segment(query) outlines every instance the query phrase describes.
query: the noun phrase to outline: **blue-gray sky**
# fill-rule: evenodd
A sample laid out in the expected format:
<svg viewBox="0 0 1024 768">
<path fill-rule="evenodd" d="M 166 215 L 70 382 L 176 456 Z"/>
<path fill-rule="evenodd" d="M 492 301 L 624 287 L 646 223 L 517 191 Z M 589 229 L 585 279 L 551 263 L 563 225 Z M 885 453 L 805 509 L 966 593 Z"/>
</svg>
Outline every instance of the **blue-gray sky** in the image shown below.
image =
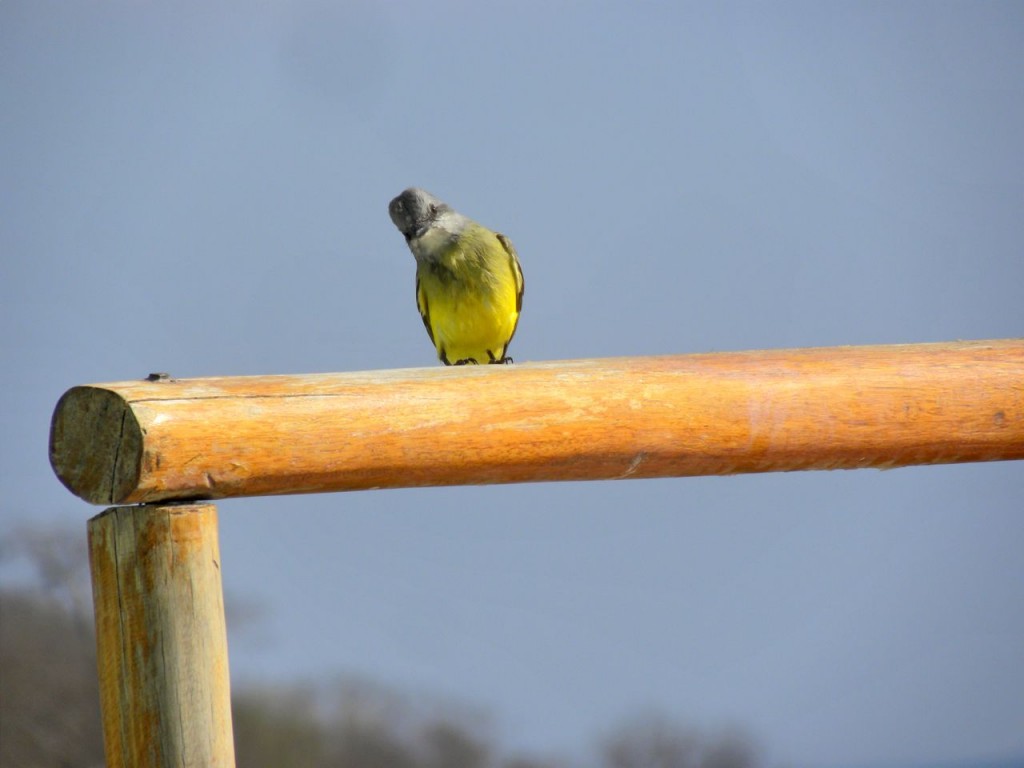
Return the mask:
<svg viewBox="0 0 1024 768">
<path fill-rule="evenodd" d="M 177 377 L 356 370 L 437 364 L 413 304 L 413 260 L 385 212 L 388 200 L 407 185 L 421 185 L 514 240 L 528 281 L 523 317 L 510 352 L 519 360 L 1022 336 L 1024 315 L 1024 3 L 548 4 L 258 2 L 214 4 L 6 0 L 0 4 L 0 387 L 0 534 L 23 521 L 82 521 L 95 511 L 63 490 L 45 460 L 49 413 L 68 386 L 169 371 Z M 698 725 L 745 724 L 778 762 L 825 766 L 1024 755 L 1024 473 L 1020 463 L 718 478 L 396 491 L 220 502 L 225 589 L 267 607 L 258 638 L 231 636 L 235 683 L 356 674 L 489 707 L 505 744 L 578 756 L 619 717 L 650 708 Z"/>
</svg>

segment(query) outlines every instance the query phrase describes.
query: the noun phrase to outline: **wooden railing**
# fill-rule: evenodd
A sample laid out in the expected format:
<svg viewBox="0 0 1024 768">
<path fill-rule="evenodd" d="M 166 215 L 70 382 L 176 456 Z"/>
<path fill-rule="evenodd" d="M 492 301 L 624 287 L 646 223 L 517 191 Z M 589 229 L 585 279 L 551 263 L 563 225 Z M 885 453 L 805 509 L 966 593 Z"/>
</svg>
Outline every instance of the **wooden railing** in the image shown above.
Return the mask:
<svg viewBox="0 0 1024 768">
<path fill-rule="evenodd" d="M 73 387 L 58 402 L 51 426 L 50 461 L 57 475 L 72 492 L 91 503 L 120 505 L 90 520 L 89 532 L 106 755 L 109 766 L 234 765 L 227 658 L 215 508 L 204 500 L 228 497 L 443 485 L 666 477 L 818 469 L 888 468 L 912 465 L 1023 459 L 1024 455 L 1024 339 L 932 344 L 786 350 L 308 375 L 134 381 Z"/>
</svg>

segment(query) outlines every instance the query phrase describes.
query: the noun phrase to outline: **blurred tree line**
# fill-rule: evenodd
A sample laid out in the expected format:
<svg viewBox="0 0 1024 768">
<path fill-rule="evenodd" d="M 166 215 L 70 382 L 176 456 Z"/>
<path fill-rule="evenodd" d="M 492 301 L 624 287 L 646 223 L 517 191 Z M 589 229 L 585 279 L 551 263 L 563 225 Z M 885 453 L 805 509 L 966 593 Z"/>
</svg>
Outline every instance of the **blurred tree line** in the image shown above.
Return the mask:
<svg viewBox="0 0 1024 768">
<path fill-rule="evenodd" d="M 18 559 L 33 575 L 22 587 L 0 589 L 0 768 L 98 768 L 104 764 L 85 537 L 62 530 L 20 529 L 0 541 L 0 566 Z M 344 681 L 326 685 L 239 689 L 233 696 L 233 716 L 238 768 L 465 768 L 566 768 L 577 763 L 567 759 L 504 754 L 486 727 L 486 718 L 471 710 L 416 700 L 371 684 Z M 709 735 L 652 714 L 621 723 L 596 743 L 596 756 L 585 763 L 603 768 L 752 768 L 761 762 L 748 735 L 734 730 Z"/>
</svg>

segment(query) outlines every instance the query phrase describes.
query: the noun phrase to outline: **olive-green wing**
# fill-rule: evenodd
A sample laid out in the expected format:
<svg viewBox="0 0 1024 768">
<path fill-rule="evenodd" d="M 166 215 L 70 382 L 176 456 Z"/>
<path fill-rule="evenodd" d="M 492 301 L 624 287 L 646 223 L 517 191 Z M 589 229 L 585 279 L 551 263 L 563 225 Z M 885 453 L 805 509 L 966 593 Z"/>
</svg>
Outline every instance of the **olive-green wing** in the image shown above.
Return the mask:
<svg viewBox="0 0 1024 768">
<path fill-rule="evenodd" d="M 422 287 L 419 277 L 416 278 L 416 297 L 418 309 L 425 328 L 432 343 L 436 344 L 433 331 L 430 320 L 429 303 L 425 292 Z"/>
<path fill-rule="evenodd" d="M 501 234 L 496 233 L 498 239 L 510 257 L 510 267 L 512 270 L 517 292 L 517 298 L 516 305 L 517 313 L 521 311 L 525 285 L 523 275 L 516 251 L 509 238 Z"/>
<path fill-rule="evenodd" d="M 502 353 L 501 361 L 511 362 L 511 358 L 507 358 L 507 349 L 517 329 L 522 306 L 525 284 L 523 275 L 516 251 L 510 239 L 503 235 L 496 233 L 497 237 L 509 256 L 509 262 L 516 288 L 516 319 L 509 337 L 506 341 Z"/>
</svg>

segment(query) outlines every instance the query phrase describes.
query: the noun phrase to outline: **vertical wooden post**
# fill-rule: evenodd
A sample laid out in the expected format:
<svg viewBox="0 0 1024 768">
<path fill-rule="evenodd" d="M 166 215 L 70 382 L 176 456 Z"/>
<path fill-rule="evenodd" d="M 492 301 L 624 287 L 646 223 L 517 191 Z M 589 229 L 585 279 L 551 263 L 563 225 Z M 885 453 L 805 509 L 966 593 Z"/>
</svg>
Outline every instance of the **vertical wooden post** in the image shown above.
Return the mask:
<svg viewBox="0 0 1024 768">
<path fill-rule="evenodd" d="M 215 505 L 207 503 L 112 507 L 89 521 L 88 527 L 106 763 L 108 768 L 155 768 L 191 766 L 234 767 L 227 647 Z"/>
</svg>

